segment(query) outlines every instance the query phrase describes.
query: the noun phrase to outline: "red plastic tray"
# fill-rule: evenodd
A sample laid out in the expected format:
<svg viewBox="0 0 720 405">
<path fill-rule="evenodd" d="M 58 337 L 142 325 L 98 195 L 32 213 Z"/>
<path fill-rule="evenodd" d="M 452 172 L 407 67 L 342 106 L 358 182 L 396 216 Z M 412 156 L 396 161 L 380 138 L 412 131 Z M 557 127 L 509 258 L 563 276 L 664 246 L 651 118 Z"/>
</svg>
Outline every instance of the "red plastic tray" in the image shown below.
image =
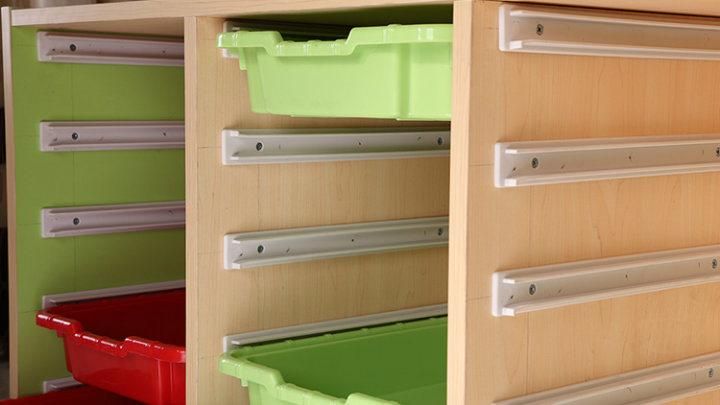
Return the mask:
<svg viewBox="0 0 720 405">
<path fill-rule="evenodd" d="M 64 341 L 67 368 L 78 381 L 152 405 L 180 405 L 185 403 L 185 289 L 164 292 L 90 301 L 63 305 L 39 312 L 36 319 L 38 325 L 55 331 Z"/>
<path fill-rule="evenodd" d="M 141 405 L 139 402 L 92 387 L 86 386 L 82 386 L 49 393 L 41 395 L 11 400 L 0 401 L 0 405 L 77 405 L 81 404 L 88 405 Z"/>
</svg>

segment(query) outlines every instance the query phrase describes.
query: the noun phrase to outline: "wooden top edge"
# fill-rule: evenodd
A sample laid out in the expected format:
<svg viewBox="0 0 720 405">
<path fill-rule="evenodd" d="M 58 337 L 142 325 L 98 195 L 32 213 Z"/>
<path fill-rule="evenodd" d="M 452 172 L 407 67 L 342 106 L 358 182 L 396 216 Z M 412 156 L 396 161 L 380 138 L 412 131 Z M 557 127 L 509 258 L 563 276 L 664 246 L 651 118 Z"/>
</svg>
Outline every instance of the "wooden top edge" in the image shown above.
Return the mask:
<svg viewBox="0 0 720 405">
<path fill-rule="evenodd" d="M 123 3 L 109 3 L 33 9 L 20 9 L 12 10 L 12 26 L 36 26 L 94 22 L 183 18 L 191 16 L 204 17 L 237 17 L 263 14 L 335 11 L 383 7 L 443 4 L 452 4 L 452 0 L 148 0 Z"/>
<path fill-rule="evenodd" d="M 517 2 L 549 5 L 570 6 L 589 8 L 595 8 L 608 9 L 622 11 L 629 11 L 663 13 L 695 16 L 716 17 L 720 16 L 720 2 L 716 0 L 690 0 L 686 1 L 668 0 L 503 0 L 506 2 Z"/>
</svg>

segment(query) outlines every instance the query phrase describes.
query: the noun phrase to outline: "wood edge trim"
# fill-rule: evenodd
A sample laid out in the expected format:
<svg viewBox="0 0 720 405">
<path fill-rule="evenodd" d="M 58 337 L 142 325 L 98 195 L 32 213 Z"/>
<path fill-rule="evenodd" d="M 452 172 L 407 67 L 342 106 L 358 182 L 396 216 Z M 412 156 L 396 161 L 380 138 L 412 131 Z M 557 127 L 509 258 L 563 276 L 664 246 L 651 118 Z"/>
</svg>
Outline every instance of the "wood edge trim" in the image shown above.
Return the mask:
<svg viewBox="0 0 720 405">
<path fill-rule="evenodd" d="M 17 398 L 19 393 L 18 366 L 18 341 L 17 273 L 16 236 L 17 229 L 16 216 L 15 169 L 14 111 L 13 106 L 13 82 L 11 53 L 12 48 L 11 27 L 12 22 L 11 9 L 4 6 L 0 12 L 2 21 L 2 52 L 5 112 L 6 160 L 6 177 L 8 240 L 8 279 L 9 301 L 9 360 L 10 398 Z"/>
</svg>

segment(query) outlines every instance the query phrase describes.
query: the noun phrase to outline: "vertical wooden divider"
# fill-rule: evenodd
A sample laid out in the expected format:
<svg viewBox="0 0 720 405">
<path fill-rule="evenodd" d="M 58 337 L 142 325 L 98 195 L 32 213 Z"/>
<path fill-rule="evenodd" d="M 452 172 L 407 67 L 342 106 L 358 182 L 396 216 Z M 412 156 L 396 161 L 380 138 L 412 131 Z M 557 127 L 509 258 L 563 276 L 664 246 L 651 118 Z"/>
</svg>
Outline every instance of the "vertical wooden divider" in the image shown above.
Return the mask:
<svg viewBox="0 0 720 405">
<path fill-rule="evenodd" d="M 1 11 L 2 29 L 2 40 L 3 84 L 5 116 L 6 174 L 6 187 L 7 205 L 8 249 L 8 291 L 9 315 L 8 322 L 9 344 L 7 349 L 9 353 L 9 393 L 11 398 L 16 398 L 18 394 L 18 347 L 17 342 L 18 318 L 17 289 L 13 286 L 17 285 L 17 273 L 16 230 L 17 229 L 15 187 L 15 153 L 13 93 L 12 58 L 11 52 L 12 46 L 11 36 L 12 30 L 11 8 L 3 6 Z"/>
<path fill-rule="evenodd" d="M 570 56 L 501 52 L 498 47 L 498 1 L 460 1 L 455 3 L 455 73 L 451 185 L 449 379 L 449 404 L 480 404 L 652 366 L 720 350 L 720 287 L 711 284 L 578 305 L 510 317 L 492 318 L 490 311 L 490 284 L 492 272 L 522 267 L 708 245 L 720 243 L 720 173 L 654 177 L 501 189 L 493 186 L 493 145 L 499 141 L 508 141 L 720 133 L 720 66 L 719 62 Z M 719 403 L 720 394 L 714 392 L 679 402 L 685 404 Z M 666 17 L 681 21 L 693 21 L 691 17 Z"/>
<path fill-rule="evenodd" d="M 198 317 L 198 258 L 197 249 L 198 235 L 197 231 L 198 223 L 198 194 L 197 190 L 198 156 L 197 138 L 198 128 L 198 64 L 198 17 L 185 17 L 184 22 L 185 83 L 185 153 L 186 233 L 186 371 L 186 404 L 198 404 L 198 375 L 199 359 L 197 343 Z"/>
</svg>

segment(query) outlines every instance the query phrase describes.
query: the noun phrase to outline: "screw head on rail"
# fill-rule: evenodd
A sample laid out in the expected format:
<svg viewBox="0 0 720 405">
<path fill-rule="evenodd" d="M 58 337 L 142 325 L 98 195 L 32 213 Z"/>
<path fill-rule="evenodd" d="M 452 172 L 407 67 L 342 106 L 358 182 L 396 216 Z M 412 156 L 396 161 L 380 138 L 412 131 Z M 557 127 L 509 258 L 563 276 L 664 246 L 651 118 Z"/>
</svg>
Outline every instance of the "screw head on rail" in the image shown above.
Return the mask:
<svg viewBox="0 0 720 405">
<path fill-rule="evenodd" d="M 263 253 L 265 248 L 264 247 L 263 245 L 259 245 L 257 248 L 257 252 L 261 254 L 262 253 Z"/>
<path fill-rule="evenodd" d="M 718 267 L 718 259 L 716 258 L 715 257 L 712 261 L 712 267 L 713 269 L 717 269 Z"/>
<path fill-rule="evenodd" d="M 716 148 L 716 157 L 720 157 L 720 146 Z"/>
<path fill-rule="evenodd" d="M 71 44 L 69 47 L 70 51 L 75 52 L 77 50 L 77 46 L 75 44 Z"/>
<path fill-rule="evenodd" d="M 76 226 L 80 224 L 80 219 L 76 217 L 76 218 L 73 219 L 73 224 Z"/>
<path fill-rule="evenodd" d="M 443 228 L 438 228 L 438 233 L 437 231 L 438 236 L 443 236 L 444 232 Z"/>
<path fill-rule="evenodd" d="M 256 150 L 258 151 L 262 151 L 264 148 L 264 146 L 262 142 L 257 142 L 256 145 Z"/>
<path fill-rule="evenodd" d="M 536 29 L 536 33 L 538 36 L 542 36 L 544 33 L 544 26 L 541 24 L 537 24 Z"/>
<path fill-rule="evenodd" d="M 78 133 L 74 132 L 73 134 L 72 132 L 71 138 L 74 140 L 78 140 L 79 136 Z"/>
<path fill-rule="evenodd" d="M 708 378 L 713 378 L 714 376 L 714 368 L 710 368 L 712 369 L 709 369 L 708 374 Z"/>
<path fill-rule="evenodd" d="M 536 285 L 535 284 L 531 284 L 529 288 L 529 293 L 530 295 L 534 295 L 536 293 L 537 289 Z"/>
<path fill-rule="evenodd" d="M 532 168 L 537 168 L 539 166 L 539 162 L 538 158 L 533 158 L 531 162 Z"/>
<path fill-rule="evenodd" d="M 444 144 L 444 141 L 442 137 L 438 137 L 437 139 L 437 143 L 440 147 L 441 146 Z"/>
</svg>

